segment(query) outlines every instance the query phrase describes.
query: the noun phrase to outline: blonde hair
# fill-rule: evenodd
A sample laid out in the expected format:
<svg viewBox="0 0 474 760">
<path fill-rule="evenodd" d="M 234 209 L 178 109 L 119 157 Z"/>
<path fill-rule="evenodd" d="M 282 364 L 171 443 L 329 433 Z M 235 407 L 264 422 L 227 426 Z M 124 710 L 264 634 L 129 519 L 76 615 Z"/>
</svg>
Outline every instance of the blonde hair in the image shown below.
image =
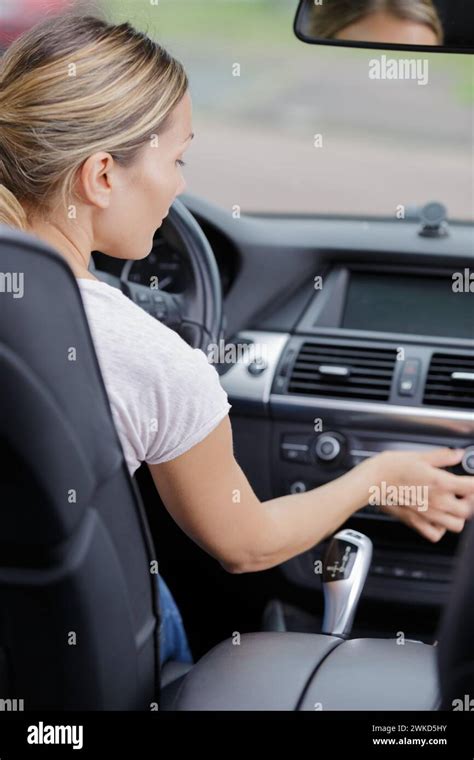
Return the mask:
<svg viewBox="0 0 474 760">
<path fill-rule="evenodd" d="M 408 20 L 429 26 L 435 32 L 439 44 L 443 44 L 444 34 L 441 22 L 437 11 L 431 0 L 327 0 L 320 6 L 314 6 L 311 21 L 311 34 L 316 37 L 327 39 L 333 39 L 342 29 L 375 12 L 385 11 L 400 19 Z"/>
<path fill-rule="evenodd" d="M 113 25 L 97 17 L 66 14 L 46 19 L 15 40 L 0 59 L 0 223 L 27 230 L 29 214 L 45 218 L 61 203 L 66 212 L 73 198 L 77 171 L 89 156 L 100 149 L 108 152 L 123 167 L 131 164 L 142 146 L 169 126 L 172 111 L 188 89 L 188 80 L 182 64 L 157 43 L 127 23 Z"/>
</svg>

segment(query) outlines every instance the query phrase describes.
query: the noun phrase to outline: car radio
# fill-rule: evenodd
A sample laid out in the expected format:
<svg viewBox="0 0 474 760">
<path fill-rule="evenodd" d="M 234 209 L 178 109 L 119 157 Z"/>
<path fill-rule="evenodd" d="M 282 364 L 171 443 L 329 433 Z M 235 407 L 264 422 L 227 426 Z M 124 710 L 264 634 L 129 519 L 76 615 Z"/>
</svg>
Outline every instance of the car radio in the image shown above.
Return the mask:
<svg viewBox="0 0 474 760">
<path fill-rule="evenodd" d="M 420 441 L 396 440 L 372 433 L 357 433 L 353 431 L 329 430 L 318 434 L 305 432 L 287 432 L 281 424 L 277 434 L 278 444 L 278 470 L 280 474 L 280 489 L 282 493 L 298 493 L 308 490 L 340 476 L 364 460 L 386 450 L 425 450 L 437 448 L 441 445 L 431 442 L 421 443 Z M 464 456 L 461 463 L 450 470 L 458 475 L 474 475 L 474 444 L 466 440 Z M 378 510 L 366 507 L 363 511 L 375 514 Z M 458 438 L 452 445 L 459 449 Z"/>
</svg>

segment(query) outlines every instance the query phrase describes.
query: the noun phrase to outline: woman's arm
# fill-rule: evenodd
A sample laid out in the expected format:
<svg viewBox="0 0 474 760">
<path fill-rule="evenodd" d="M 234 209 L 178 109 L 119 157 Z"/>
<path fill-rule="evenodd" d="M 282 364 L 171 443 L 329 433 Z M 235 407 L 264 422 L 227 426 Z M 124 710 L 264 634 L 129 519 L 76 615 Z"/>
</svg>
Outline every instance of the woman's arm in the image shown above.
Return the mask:
<svg viewBox="0 0 474 760">
<path fill-rule="evenodd" d="M 309 549 L 331 534 L 356 511 L 369 502 L 369 489 L 385 480 L 396 485 L 425 483 L 430 489 L 430 509 L 422 513 L 408 507 L 397 507 L 400 518 L 432 541 L 438 541 L 447 529 L 459 531 L 472 512 L 470 499 L 474 498 L 474 478 L 457 477 L 437 468 L 457 464 L 463 455 L 447 449 L 436 449 L 434 453 L 393 452 L 380 455 L 367 460 L 336 480 L 304 493 L 279 497 L 261 503 L 234 457 L 231 425 L 228 415 L 207 438 L 182 455 L 168 462 L 149 466 L 155 484 L 168 511 L 184 532 L 232 573 L 253 572 L 273 567 Z M 455 492 L 465 498 L 455 499 Z"/>
</svg>

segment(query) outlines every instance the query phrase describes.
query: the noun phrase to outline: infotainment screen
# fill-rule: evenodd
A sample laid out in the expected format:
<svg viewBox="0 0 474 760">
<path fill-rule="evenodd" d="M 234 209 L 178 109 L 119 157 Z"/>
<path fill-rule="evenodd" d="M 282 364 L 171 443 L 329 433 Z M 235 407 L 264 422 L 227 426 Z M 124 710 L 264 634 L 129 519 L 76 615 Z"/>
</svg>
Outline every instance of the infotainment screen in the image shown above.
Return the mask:
<svg viewBox="0 0 474 760">
<path fill-rule="evenodd" d="M 455 292 L 452 279 L 449 275 L 443 276 L 426 276 L 391 273 L 381 273 L 361 272 L 352 270 L 349 275 L 349 280 L 341 327 L 358 330 L 397 333 L 406 333 L 474 340 L 474 292 Z"/>
</svg>

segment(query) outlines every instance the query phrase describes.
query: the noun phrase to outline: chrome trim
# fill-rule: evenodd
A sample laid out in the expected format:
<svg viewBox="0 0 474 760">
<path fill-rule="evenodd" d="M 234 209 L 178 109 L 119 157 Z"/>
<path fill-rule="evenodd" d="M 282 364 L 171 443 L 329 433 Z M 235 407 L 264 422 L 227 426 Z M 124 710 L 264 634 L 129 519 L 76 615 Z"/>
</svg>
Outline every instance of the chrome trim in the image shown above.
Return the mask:
<svg viewBox="0 0 474 760">
<path fill-rule="evenodd" d="M 276 369 L 289 338 L 289 334 L 263 331 L 241 331 L 231 342 L 239 343 L 239 339 L 250 340 L 256 344 L 261 344 L 264 348 L 263 356 L 267 364 L 266 369 L 258 375 L 252 375 L 247 368 L 252 362 L 245 356 L 234 364 L 230 370 L 220 377 L 221 384 L 232 402 L 232 398 L 255 402 L 260 402 L 265 405 L 269 403 L 271 389 Z"/>
<path fill-rule="evenodd" d="M 467 381 L 474 382 L 474 373 L 470 372 L 452 372 L 451 375 L 451 379 L 454 381 L 463 381 L 461 382 Z"/>
<path fill-rule="evenodd" d="M 321 375 L 335 376 L 340 377 L 349 377 L 351 373 L 349 368 L 345 366 L 339 366 L 325 365 L 321 364 L 318 370 Z"/>
<path fill-rule="evenodd" d="M 359 449 L 351 449 L 350 451 L 350 455 L 354 457 L 367 458 L 374 456 L 380 452 L 367 450 Z"/>
<path fill-rule="evenodd" d="M 372 541 L 365 535 L 353 530 L 343 529 L 334 535 L 328 547 L 324 560 L 325 564 L 323 577 L 324 611 L 322 633 L 345 638 L 350 634 L 358 604 L 370 569 L 373 551 Z M 356 548 L 357 553 L 349 577 L 345 579 L 338 579 L 336 574 L 344 570 L 344 562 L 341 567 L 337 564 L 331 567 L 327 565 L 327 559 L 333 543 L 340 540 L 347 543 Z M 325 579 L 332 569 L 332 580 Z"/>
<path fill-rule="evenodd" d="M 291 407 L 302 410 L 306 409 L 310 410 L 324 409 L 351 414 L 345 420 L 346 424 L 354 423 L 354 419 L 361 421 L 362 416 L 371 415 L 376 416 L 386 424 L 390 425 L 394 418 L 414 425 L 425 426 L 439 422 L 441 426 L 447 428 L 451 427 L 455 434 L 474 435 L 474 413 L 446 409 L 386 404 L 381 404 L 376 402 L 350 401 L 307 396 L 303 398 L 292 395 L 278 394 L 271 394 L 270 401 L 275 411 L 280 407 Z"/>
</svg>

